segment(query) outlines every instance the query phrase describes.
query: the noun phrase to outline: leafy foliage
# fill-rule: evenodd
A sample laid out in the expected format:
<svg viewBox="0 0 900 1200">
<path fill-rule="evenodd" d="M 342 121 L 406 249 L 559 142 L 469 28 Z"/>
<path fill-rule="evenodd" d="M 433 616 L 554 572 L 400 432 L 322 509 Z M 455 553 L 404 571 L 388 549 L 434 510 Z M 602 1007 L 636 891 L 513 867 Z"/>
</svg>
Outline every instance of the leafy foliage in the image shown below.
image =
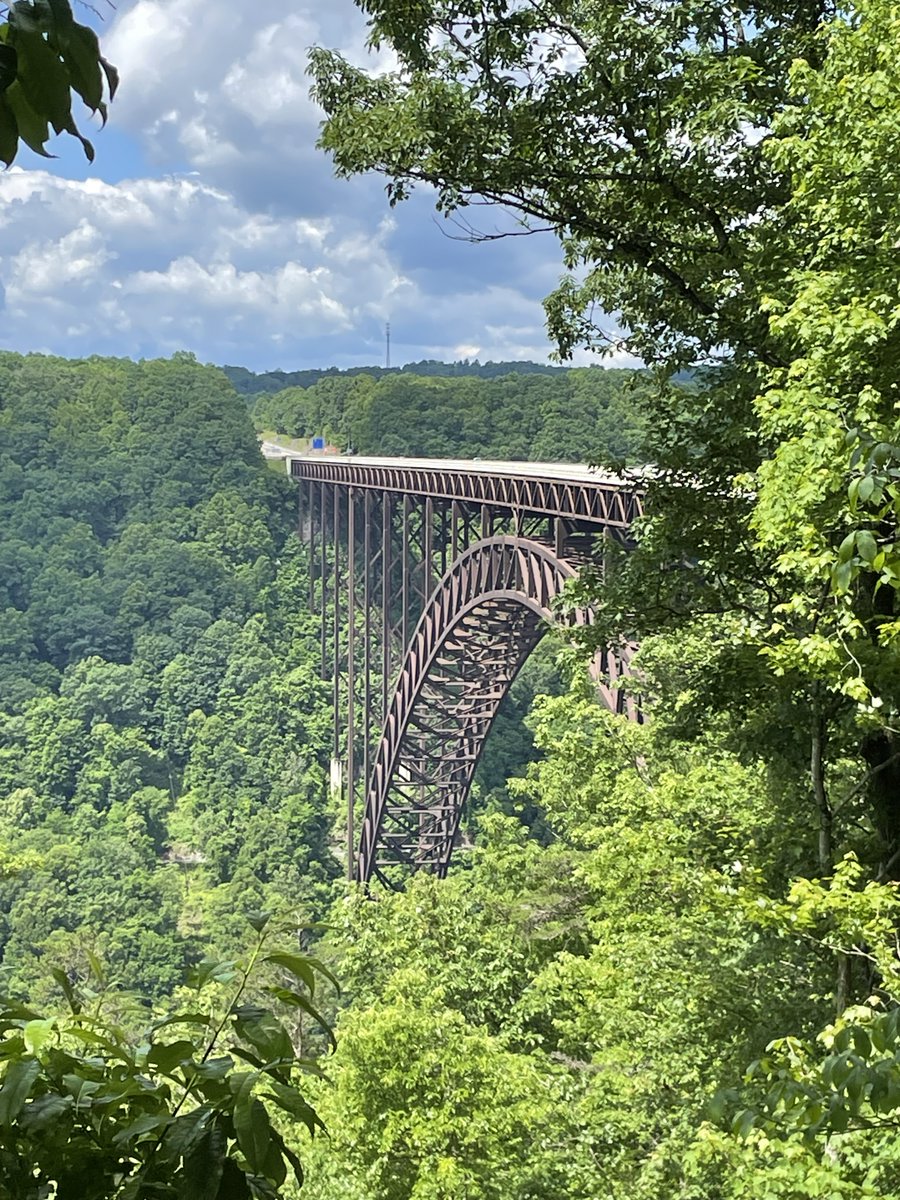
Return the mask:
<svg viewBox="0 0 900 1200">
<path fill-rule="evenodd" d="M 555 461 L 633 461 L 643 426 L 641 402 L 647 383 L 639 372 L 590 368 L 555 374 L 507 374 L 489 378 L 419 376 L 411 370 L 375 378 L 367 373 L 326 377 L 307 388 L 292 388 L 258 398 L 252 411 L 258 428 L 273 428 L 294 436 L 328 435 L 333 441 L 363 454 Z"/>
<path fill-rule="evenodd" d="M 480 817 L 478 842 L 456 874 L 443 881 L 416 877 L 406 892 L 336 908 L 331 936 L 351 1002 L 337 1020 L 338 1051 L 328 1070 L 335 1086 L 317 1091 L 317 1103 L 333 1136 L 328 1151 L 312 1149 L 307 1187 L 313 1197 L 473 1197 L 596 1196 L 605 1198 L 732 1195 L 718 1156 L 696 1172 L 692 1164 L 710 1148 L 697 1141 L 715 1087 L 735 1080 L 771 1040 L 798 1026 L 812 1035 L 825 1006 L 809 995 L 828 990 L 829 951 L 775 921 L 760 923 L 754 912 L 764 885 L 773 905 L 814 857 L 814 841 L 805 833 L 803 780 L 769 776 L 759 757 L 745 763 L 712 731 L 692 745 L 679 743 L 664 726 L 637 728 L 607 714 L 588 693 L 578 691 L 539 702 L 532 722 L 543 757 L 517 787 L 541 807 L 553 840 L 541 847 L 518 823 L 497 814 Z"/>
<path fill-rule="evenodd" d="M 246 962 L 201 962 L 192 974 L 190 1010 L 155 1019 L 137 1046 L 110 1010 L 113 1001 L 99 961 L 93 959 L 90 985 L 74 986 L 64 970 L 53 971 L 70 1011 L 46 1017 L 5 996 L 0 1007 L 0 1195 L 9 1200 L 37 1200 L 50 1194 L 87 1200 L 142 1200 L 163 1195 L 191 1200 L 277 1200 L 290 1168 L 302 1180 L 302 1164 L 269 1118 L 273 1105 L 314 1132 L 321 1122 L 298 1088 L 301 1079 L 318 1068 L 295 1053 L 289 1031 L 270 1008 L 247 1002 L 247 987 L 265 965 L 283 967 L 296 979 L 293 988 L 275 988 L 279 1001 L 303 1008 L 326 1028 L 310 1001 L 323 968 L 313 958 L 270 948 L 265 915 L 252 921 L 258 935 Z M 218 1005 L 217 988 L 232 991 L 226 1004 Z"/>
<path fill-rule="evenodd" d="M 328 378 L 350 378 L 361 375 L 368 375 L 377 380 L 394 375 L 410 374 L 422 377 L 471 377 L 490 379 L 511 374 L 529 374 L 556 375 L 565 372 L 568 368 L 527 361 L 497 362 L 480 363 L 476 360 L 447 363 L 431 360 L 423 360 L 397 367 L 383 367 L 377 366 L 341 368 L 314 368 L 292 371 L 275 370 L 257 374 L 243 367 L 226 366 L 222 369 L 238 393 L 249 398 L 264 393 L 272 393 L 294 388 L 308 388 Z"/>
<path fill-rule="evenodd" d="M 320 916 L 338 865 L 330 849 L 324 783 L 330 711 L 314 666 L 318 635 L 299 598 L 307 593 L 302 552 L 288 542 L 292 496 L 288 484 L 263 466 L 245 407 L 221 374 L 182 355 L 168 362 L 66 361 L 6 354 L 0 361 L 0 837 L 12 858 L 28 856 L 29 868 L 1 879 L 0 948 L 18 986 L 37 1003 L 46 1000 L 45 955 L 75 973 L 83 969 L 88 947 L 102 953 L 115 979 L 157 1000 L 169 995 L 203 942 L 225 956 L 242 950 L 245 938 L 234 908 L 303 905 L 303 920 Z"/>
<path fill-rule="evenodd" d="M 107 115 L 107 100 L 113 100 L 118 86 L 118 71 L 102 56 L 96 31 L 76 21 L 68 0 L 13 0 L 0 27 L 0 160 L 8 166 L 14 161 L 21 141 L 42 157 L 52 157 L 45 148 L 52 134 L 68 133 L 80 141 L 89 162 L 94 160 L 94 146 L 79 130 L 72 113 L 72 100 L 75 95 L 105 124 Z"/>
</svg>

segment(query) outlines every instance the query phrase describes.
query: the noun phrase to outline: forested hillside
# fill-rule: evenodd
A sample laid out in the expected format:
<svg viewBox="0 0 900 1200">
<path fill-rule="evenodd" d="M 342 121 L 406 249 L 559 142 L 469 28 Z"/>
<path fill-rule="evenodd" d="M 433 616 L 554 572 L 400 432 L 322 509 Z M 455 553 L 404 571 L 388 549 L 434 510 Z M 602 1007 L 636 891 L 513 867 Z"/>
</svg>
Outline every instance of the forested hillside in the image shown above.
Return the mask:
<svg viewBox="0 0 900 1200">
<path fill-rule="evenodd" d="M 256 427 L 303 438 L 322 433 L 342 448 L 351 447 L 360 454 L 556 461 L 635 460 L 644 419 L 643 406 L 649 383 L 639 371 L 586 368 L 565 371 L 520 373 L 516 372 L 476 379 L 466 373 L 419 375 L 413 366 L 397 374 L 350 373 L 326 377 L 306 387 L 294 387 L 257 397 L 252 410 Z"/>
<path fill-rule="evenodd" d="M 263 1073 L 260 1046 L 326 1049 L 297 1017 L 285 985 L 250 990 L 208 1084 L 238 1122 L 233 1154 L 250 1176 L 296 1195 L 270 1151 L 280 1138 L 307 1166 L 303 1194 L 319 1200 L 583 1200 L 895 1197 L 900 1191 L 893 1122 L 900 1105 L 892 938 L 900 903 L 879 863 L 884 844 L 860 785 L 854 709 L 837 704 L 829 712 L 827 849 L 819 796 L 809 783 L 809 690 L 800 674 L 772 675 L 733 618 L 683 616 L 672 631 L 646 632 L 635 671 L 653 722 L 633 726 L 601 709 L 571 649 L 549 639 L 518 681 L 482 765 L 462 848 L 448 880 L 417 877 L 406 892 L 369 899 L 342 883 L 340 816 L 326 800 L 331 700 L 316 675 L 320 629 L 307 608 L 306 564 L 294 534 L 290 483 L 262 463 L 246 406 L 221 372 L 179 354 L 169 361 L 65 360 L 5 354 L 0 361 L 3 603 L 0 726 L 0 946 L 5 990 L 53 1014 L 71 991 L 122 1012 L 120 1036 L 139 1041 L 157 1012 L 189 995 L 180 984 L 190 966 L 222 997 L 234 969 L 202 965 L 207 956 L 251 953 L 263 908 L 281 913 L 291 928 L 322 922 L 304 936 L 341 979 L 342 997 L 323 1000 L 338 1037 L 322 1081 L 303 1084 L 330 1136 L 309 1139 L 310 1110 L 277 1080 L 278 1126 L 260 1125 L 252 1073 L 216 1082 L 240 1058 Z M 157 1058 L 188 1091 L 204 1079 L 183 1035 Z M 206 1152 L 202 1141 L 174 1154 L 174 1194 L 186 1198 Z M 636 554 L 609 578 L 610 605 L 643 569 Z M 399 380 L 411 395 L 444 397 L 445 381 Z M 376 391 L 399 383 L 362 378 L 314 385 Z M 836 996 L 848 1010 L 856 1031 L 831 1029 Z M 744 583 L 744 603 L 764 604 L 763 583 Z M 707 585 L 684 566 L 678 578 L 698 596 Z M 282 1004 L 282 1025 L 258 1005 Z M 183 1055 L 193 1075 L 165 1066 Z M 646 573 L 641 602 L 654 615 Z"/>
<path fill-rule="evenodd" d="M 204 947 L 234 948 L 246 911 L 288 896 L 307 920 L 323 914 L 328 883 L 340 868 L 329 849 L 323 762 L 330 735 L 330 708 L 313 669 L 316 632 L 296 596 L 306 587 L 303 565 L 292 542 L 291 494 L 286 482 L 264 469 L 246 410 L 223 375 L 184 356 L 157 362 L 94 359 L 80 362 L 5 354 L 0 359 L 0 853 L 30 865 L 0 883 L 0 954 L 15 986 L 41 994 L 50 963 L 78 975 L 85 967 L 87 949 L 99 953 L 120 983 L 155 999 L 169 994 Z"/>
<path fill-rule="evenodd" d="M 496 362 L 460 361 L 449 363 L 432 360 L 422 360 L 396 367 L 371 366 L 344 368 L 320 368 L 291 371 L 276 370 L 258 373 L 239 366 L 226 366 L 222 368 L 238 393 L 250 397 L 264 393 L 278 392 L 291 388 L 308 388 L 325 379 L 348 378 L 365 375 L 378 379 L 404 374 L 426 377 L 469 377 L 491 379 L 510 374 L 539 374 L 546 375 L 565 374 L 570 368 L 526 361 Z"/>
</svg>

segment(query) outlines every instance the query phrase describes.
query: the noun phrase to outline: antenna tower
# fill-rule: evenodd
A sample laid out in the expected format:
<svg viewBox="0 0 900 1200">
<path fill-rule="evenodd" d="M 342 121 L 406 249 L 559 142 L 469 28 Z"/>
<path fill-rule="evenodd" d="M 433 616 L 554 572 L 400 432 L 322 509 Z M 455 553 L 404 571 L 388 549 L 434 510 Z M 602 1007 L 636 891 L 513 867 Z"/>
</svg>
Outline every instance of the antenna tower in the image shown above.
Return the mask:
<svg viewBox="0 0 900 1200">
<path fill-rule="evenodd" d="M 390 322 L 388 321 L 385 326 L 386 349 L 385 362 L 385 366 L 388 370 L 390 367 Z"/>
</svg>

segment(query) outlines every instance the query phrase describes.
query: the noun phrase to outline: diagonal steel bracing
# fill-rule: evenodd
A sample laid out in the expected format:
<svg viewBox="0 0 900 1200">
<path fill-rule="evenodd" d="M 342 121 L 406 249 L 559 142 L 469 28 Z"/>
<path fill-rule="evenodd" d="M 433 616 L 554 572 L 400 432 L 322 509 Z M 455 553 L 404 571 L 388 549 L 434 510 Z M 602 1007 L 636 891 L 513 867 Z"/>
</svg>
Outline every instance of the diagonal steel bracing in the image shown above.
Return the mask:
<svg viewBox="0 0 900 1200">
<path fill-rule="evenodd" d="M 589 612 L 556 613 L 553 602 L 584 562 L 602 563 L 602 547 L 609 536 L 626 543 L 642 500 L 632 484 L 574 466 L 325 458 L 321 456 L 290 459 L 287 468 L 300 489 L 299 533 L 307 549 L 310 570 L 309 597 L 320 606 L 322 673 L 331 680 L 335 711 L 333 779 L 346 771 L 348 872 L 367 885 L 374 878 L 396 888 L 417 869 L 446 874 L 466 798 L 487 737 L 513 679 L 550 623 L 585 623 Z M 637 720 L 640 714 L 616 686 L 627 656 L 613 649 L 599 656 L 594 668 L 607 704 Z"/>
</svg>

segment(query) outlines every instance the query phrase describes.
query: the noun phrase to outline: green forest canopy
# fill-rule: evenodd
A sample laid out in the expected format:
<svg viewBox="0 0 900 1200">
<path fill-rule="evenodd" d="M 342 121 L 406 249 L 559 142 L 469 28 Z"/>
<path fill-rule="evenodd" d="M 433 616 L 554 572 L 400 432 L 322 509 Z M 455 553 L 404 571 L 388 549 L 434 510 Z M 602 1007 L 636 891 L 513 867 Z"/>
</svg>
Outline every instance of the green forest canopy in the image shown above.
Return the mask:
<svg viewBox="0 0 900 1200">
<path fill-rule="evenodd" d="M 4 670 L 12 685 L 0 728 L 0 834 L 6 855 L 4 962 L 18 991 L 52 1005 L 63 985 L 45 968 L 59 961 L 67 981 L 91 978 L 87 946 L 97 944 L 123 980 L 163 1005 L 205 941 L 227 955 L 248 945 L 238 911 L 249 901 L 327 917 L 318 948 L 344 978 L 335 1052 L 312 1095 L 333 1136 L 310 1144 L 302 1122 L 285 1121 L 285 1136 L 308 1160 L 307 1194 L 325 1200 L 535 1200 L 543 1196 L 723 1200 L 900 1197 L 897 926 L 900 835 L 896 590 L 898 586 L 897 175 L 892 169 L 900 104 L 900 19 L 887 0 L 858 0 L 849 13 L 819 3 L 491 4 L 370 2 L 373 39 L 391 44 L 398 71 L 371 77 L 322 50 L 313 57 L 316 91 L 329 117 L 322 137 L 342 173 L 381 169 L 397 202 L 420 180 L 434 184 L 445 210 L 485 196 L 557 231 L 571 275 L 548 302 L 549 323 L 563 350 L 597 343 L 592 306 L 622 314 L 625 344 L 648 363 L 649 401 L 639 403 L 632 453 L 657 468 L 637 549 L 578 585 L 596 614 L 591 641 L 639 640 L 636 670 L 652 723 L 628 727 L 602 711 L 581 682 L 538 704 L 529 719 L 541 757 L 502 765 L 513 777 L 476 811 L 475 844 L 444 883 L 425 878 L 375 904 L 339 884 L 323 775 L 330 716 L 315 671 L 317 628 L 305 605 L 302 549 L 289 539 L 288 485 L 260 467 L 247 412 L 220 372 L 190 363 L 79 363 L 6 357 L 0 432 L 4 440 Z M 461 378 L 462 430 L 448 425 L 447 381 L 325 379 L 284 404 L 297 429 L 336 415 L 333 436 L 394 446 L 402 386 L 435 441 L 475 437 L 484 382 Z M 22 1040 L 0 1086 L 0 1117 L 25 1101 L 41 1049 Z M 250 1140 L 235 1153 L 250 1171 L 272 1171 Z M 224 453 L 213 473 L 196 445 L 207 432 Z M 149 1021 L 140 1007 L 127 1018 L 137 1038 Z M 687 368 L 694 387 L 672 387 L 673 373 Z M 115 449 L 133 444 L 136 470 Z"/>
<path fill-rule="evenodd" d="M 179 981 L 205 955 L 229 959 L 253 951 L 247 910 L 277 909 L 291 925 L 323 920 L 316 949 L 342 978 L 343 997 L 325 996 L 325 1015 L 336 1020 L 338 1050 L 325 1066 L 330 1082 L 302 1085 L 331 1134 L 311 1141 L 298 1102 L 272 1126 L 306 1165 L 305 1195 L 322 1200 L 513 1200 L 687 1196 L 697 1199 L 900 1196 L 894 1122 L 900 1109 L 893 939 L 898 903 L 893 886 L 876 880 L 884 843 L 862 788 L 855 718 L 836 710 L 829 725 L 832 879 L 822 873 L 820 809 L 808 775 L 810 701 L 802 676 L 773 676 L 730 620 L 698 614 L 677 631 L 646 636 L 638 664 L 653 723 L 636 728 L 604 712 L 576 674 L 568 689 L 546 657 L 534 661 L 491 753 L 453 875 L 371 903 L 341 883 L 341 816 L 326 796 L 331 697 L 318 679 L 319 625 L 308 605 L 303 547 L 291 537 L 295 500 L 288 480 L 263 465 L 245 404 L 221 372 L 179 354 L 166 363 L 5 356 L 0 359 L 3 602 L 0 671 L 0 933 L 5 987 L 51 1018 L 12 1051 L 3 1078 L 54 1083 L 53 1038 L 76 1017 L 53 1019 L 66 987 L 101 995 L 116 1024 L 114 1047 L 140 1042 L 154 1013 L 197 1002 Z M 251 1137 L 254 1087 L 269 1095 L 251 1073 L 241 1102 L 228 1172 L 207 1174 L 224 1200 L 239 1171 L 290 1197 L 293 1185 Z M 0 1125 L 0 1157 L 36 1153 L 51 1176 L 63 1144 L 39 1133 L 27 1091 L 16 1092 L 25 1124 Z M 191 1197 L 202 1150 L 170 1144 L 161 1158 L 174 1196 Z M 812 1040 L 833 1019 L 835 964 L 846 1001 L 879 1003 L 850 1009 L 837 1042 Z M 318 1054 L 325 1041 L 289 1007 L 280 1012 L 296 1049 Z M 260 1035 L 248 1014 L 224 1036 L 223 1051 Z M 138 1168 L 141 1143 L 121 1138 L 116 1153 Z M 262 979 L 247 992 L 251 1006 L 274 1002 Z M 523 728 L 522 718 L 534 688 L 556 694 L 540 701 Z M 214 1001 L 227 1004 L 228 986 L 207 974 Z M 106 963 L 99 985 L 93 955 Z"/>
<path fill-rule="evenodd" d="M 323 375 L 307 386 L 292 386 L 274 393 L 262 392 L 253 400 L 252 413 L 257 428 L 305 438 L 322 433 L 342 448 L 351 447 L 360 454 L 555 461 L 635 461 L 648 387 L 641 371 L 596 368 L 522 371 L 519 363 L 513 373 L 479 375 L 451 364 L 421 375 L 412 368 L 383 374 L 349 372 Z"/>
<path fill-rule="evenodd" d="M 532 374 L 555 375 L 569 371 L 569 367 L 522 361 L 481 362 L 464 360 L 450 363 L 433 360 L 422 360 L 395 367 L 368 366 L 345 368 L 317 368 L 291 371 L 275 370 L 257 373 L 243 367 L 227 366 L 221 368 L 241 395 L 252 396 L 264 392 L 276 392 L 291 388 L 308 388 L 325 378 L 365 375 L 378 379 L 399 374 L 409 374 L 425 377 L 470 377 L 490 379 L 509 374 Z"/>
</svg>

